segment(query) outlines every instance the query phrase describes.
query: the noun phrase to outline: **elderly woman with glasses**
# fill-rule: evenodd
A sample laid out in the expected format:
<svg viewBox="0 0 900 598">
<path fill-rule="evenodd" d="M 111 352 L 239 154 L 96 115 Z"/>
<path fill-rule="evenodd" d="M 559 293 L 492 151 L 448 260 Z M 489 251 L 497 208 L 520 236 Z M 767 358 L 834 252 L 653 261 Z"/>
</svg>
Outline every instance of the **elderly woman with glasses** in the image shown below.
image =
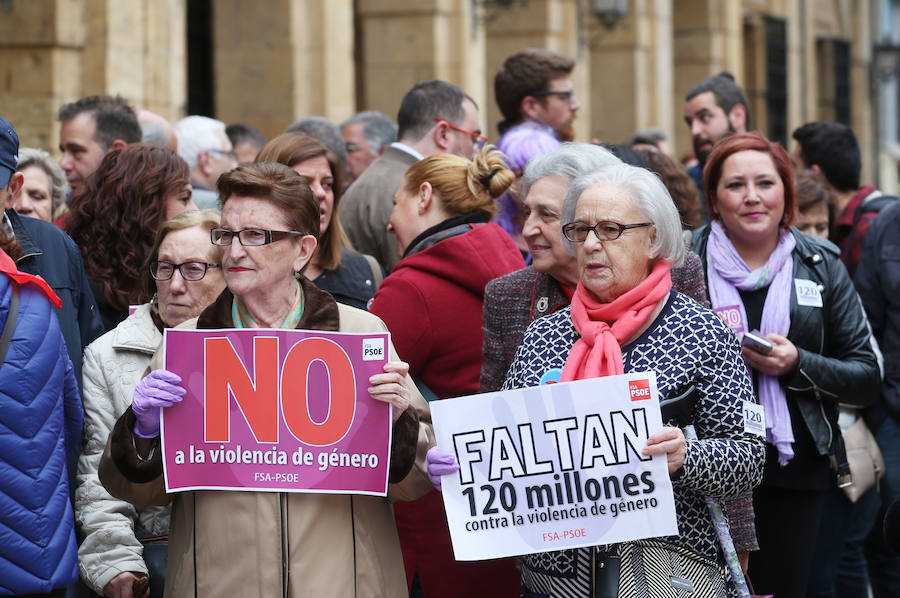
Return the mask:
<svg viewBox="0 0 900 598">
<path fill-rule="evenodd" d="M 690 442 L 672 421 L 650 436 L 644 455 L 665 455 L 674 489 L 679 535 L 662 539 L 698 556 L 715 561 L 723 559 L 704 496 L 726 500 L 750 489 L 760 481 L 764 454 L 763 439 L 744 432 L 742 402 L 753 399 L 752 387 L 735 337 L 718 316 L 672 288 L 670 268 L 681 264 L 685 250 L 677 209 L 659 179 L 645 169 L 615 163 L 575 179 L 567 191 L 560 216 L 567 247 L 577 260 L 577 285 L 570 305 L 530 324 L 506 378 L 504 389 L 537 386 L 550 375 L 564 382 L 632 372 L 655 371 L 661 400 L 693 391 L 696 398 L 690 418 L 700 440 Z M 596 549 L 575 549 L 564 554 L 548 553 L 529 555 L 522 558 L 523 595 L 594 597 L 593 561 L 599 556 Z M 724 572 L 716 584 L 724 592 Z M 569 563 L 578 563 L 573 577 Z M 429 453 L 429 468 L 435 469 Z"/>
<path fill-rule="evenodd" d="M 82 580 L 98 595 L 117 596 L 130 589 L 135 579 L 150 574 L 151 597 L 162 596 L 165 568 L 148 571 L 146 561 L 150 561 L 139 538 L 166 536 L 169 526 L 169 508 L 159 506 L 142 509 L 112 497 L 100 484 L 97 471 L 109 433 L 116 421 L 130 406 L 134 390 L 143 377 L 162 339 L 162 332 L 198 315 L 224 290 L 225 284 L 220 265 L 221 249 L 209 243 L 210 231 L 219 227 L 219 213 L 213 210 L 183 212 L 162 225 L 148 257 L 143 282 L 151 301 L 140 306 L 118 326 L 89 345 L 85 350 L 83 376 L 83 401 L 85 412 L 84 443 L 77 470 L 74 509 L 79 530 L 84 540 L 78 549 Z M 158 544 L 147 551 L 160 551 Z"/>
<path fill-rule="evenodd" d="M 166 496 L 160 452 L 153 450 L 159 435 L 159 409 L 180 401 L 184 391 L 179 377 L 163 369 L 153 370 L 135 389 L 131 407 L 116 423 L 100 466 L 100 479 L 112 494 L 141 505 L 172 503 L 173 515 L 170 531 L 170 555 L 176 555 L 166 579 L 166 596 L 399 596 L 405 592 L 404 572 L 391 501 L 416 498 L 431 488 L 424 472 L 424 452 L 433 441 L 429 409 L 407 374 L 408 365 L 398 360 L 393 347 L 389 347 L 391 358 L 383 373 L 370 377 L 369 394 L 391 405 L 393 425 L 388 496 L 210 491 L 195 491 Z M 303 274 L 316 249 L 320 226 L 320 209 L 305 179 L 284 164 L 262 163 L 237 167 L 217 181 L 222 206 L 221 227 L 212 231 L 212 241 L 223 248 L 222 265 L 227 288 L 198 318 L 185 323 L 183 327 L 212 328 L 291 328 L 358 333 L 387 331 L 384 323 L 372 314 L 335 302 L 331 295 L 318 289 Z"/>
<path fill-rule="evenodd" d="M 330 293 L 338 302 L 365 310 L 384 275 L 382 268 L 373 257 L 358 253 L 350 248 L 339 218 L 339 207 L 343 189 L 344 167 L 339 158 L 316 138 L 298 133 L 284 133 L 268 142 L 259 152 L 255 162 L 277 162 L 290 167 L 299 174 L 305 177 L 319 204 L 320 220 L 319 245 L 304 274 L 318 287 Z"/>
</svg>

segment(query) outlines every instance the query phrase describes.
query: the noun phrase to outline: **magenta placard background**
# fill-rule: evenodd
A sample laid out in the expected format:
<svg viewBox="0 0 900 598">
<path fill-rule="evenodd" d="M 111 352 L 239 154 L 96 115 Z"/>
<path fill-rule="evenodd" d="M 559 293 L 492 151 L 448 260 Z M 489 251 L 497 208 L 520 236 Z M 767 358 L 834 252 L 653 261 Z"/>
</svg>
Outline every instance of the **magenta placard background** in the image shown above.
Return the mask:
<svg viewBox="0 0 900 598">
<path fill-rule="evenodd" d="M 166 369 L 179 375 L 187 392 L 182 403 L 163 410 L 162 425 L 162 445 L 166 486 L 168 492 L 202 489 L 218 489 L 303 492 L 386 494 L 391 438 L 391 418 L 389 405 L 371 398 L 367 391 L 369 376 L 382 372 L 390 342 L 388 333 L 357 334 L 291 330 L 185 330 L 167 329 L 165 333 Z M 252 354 L 253 338 L 257 336 L 279 337 L 279 358 L 282 362 L 292 346 L 304 338 L 315 337 L 326 338 L 340 345 L 351 359 L 356 380 L 357 404 L 350 430 L 342 440 L 330 446 L 316 447 L 301 443 L 290 433 L 279 410 L 279 444 L 257 443 L 236 401 L 231 399 L 231 443 L 205 443 L 203 430 L 204 338 L 229 338 L 252 380 L 254 376 Z M 210 451 L 224 446 L 226 450 L 239 446 L 243 450 L 278 450 L 287 452 L 288 465 L 211 463 Z M 309 368 L 309 401 L 311 417 L 316 421 L 323 421 L 327 411 L 326 370 L 320 361 Z M 364 453 L 378 455 L 378 464 L 375 468 L 329 467 L 321 472 L 319 468 L 319 453 L 332 453 L 336 449 L 338 453 Z M 362 360 L 362 347 L 364 339 L 383 339 L 385 357 L 369 361 Z M 311 466 L 293 464 L 291 457 L 298 447 L 315 455 Z M 206 463 L 190 463 L 190 446 L 205 451 Z M 278 474 L 299 474 L 299 481 L 284 482 L 273 479 Z M 175 455 L 180 450 L 185 452 L 185 464 L 175 464 Z M 254 479 L 269 473 L 273 480 Z"/>
</svg>

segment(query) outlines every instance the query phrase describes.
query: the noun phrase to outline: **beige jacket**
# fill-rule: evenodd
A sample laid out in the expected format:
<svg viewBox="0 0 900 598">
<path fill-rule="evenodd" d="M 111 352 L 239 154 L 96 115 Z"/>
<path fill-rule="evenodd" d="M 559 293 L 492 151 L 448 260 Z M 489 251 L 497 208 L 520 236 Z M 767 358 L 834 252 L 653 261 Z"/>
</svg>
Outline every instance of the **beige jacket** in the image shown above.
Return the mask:
<svg viewBox="0 0 900 598">
<path fill-rule="evenodd" d="M 167 535 L 169 525 L 169 507 L 152 507 L 139 511 L 131 504 L 112 497 L 99 482 L 97 471 L 108 437 L 116 421 L 130 406 L 135 386 L 146 374 L 152 357 L 163 338 L 150 316 L 150 307 L 147 303 L 116 327 L 93 342 L 85 349 L 83 365 L 83 404 L 85 412 L 82 451 L 77 466 L 74 506 L 76 524 L 82 541 L 77 555 L 81 577 L 94 592 L 102 595 L 104 587 L 116 576 L 126 571 L 148 573 L 142 557 L 143 549 L 134 532 L 135 519 L 152 535 Z"/>
<path fill-rule="evenodd" d="M 132 439 L 134 416 L 130 409 L 119 419 L 107 445 L 100 467 L 100 479 L 113 495 L 141 504 L 172 504 L 172 514 L 166 596 L 180 598 L 192 595 L 207 598 L 230 596 L 269 598 L 279 596 L 293 598 L 330 596 L 366 598 L 407 596 L 406 579 L 390 501 L 414 500 L 432 488 L 425 472 L 425 453 L 434 443 L 429 408 L 416 390 L 409 409 L 394 423 L 388 498 L 348 495 L 213 491 L 198 491 L 165 495 L 159 451 L 148 462 L 138 462 Z M 358 332 L 387 331 L 383 321 L 366 312 L 338 304 L 328 295 L 304 280 L 305 314 L 297 328 Z M 227 290 L 200 318 L 184 325 L 202 328 L 231 327 L 231 295 Z M 393 345 L 389 347 L 392 360 L 397 358 Z"/>
</svg>

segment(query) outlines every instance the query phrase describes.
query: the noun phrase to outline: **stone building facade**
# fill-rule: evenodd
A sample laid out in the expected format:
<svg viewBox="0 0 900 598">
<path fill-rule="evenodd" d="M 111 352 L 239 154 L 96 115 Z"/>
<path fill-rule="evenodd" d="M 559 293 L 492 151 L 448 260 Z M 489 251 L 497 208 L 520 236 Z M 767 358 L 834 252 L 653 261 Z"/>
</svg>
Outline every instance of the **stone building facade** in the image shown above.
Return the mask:
<svg viewBox="0 0 900 598">
<path fill-rule="evenodd" d="M 576 124 L 577 139 L 621 142 L 634 130 L 656 125 L 667 132 L 679 154 L 691 148 L 682 114 L 684 94 L 693 84 L 724 69 L 732 72 L 749 94 L 754 126 L 774 139 L 789 140 L 792 129 L 809 120 L 839 119 L 853 126 L 866 153 L 864 179 L 873 178 L 879 131 L 876 110 L 895 109 L 873 102 L 872 54 L 879 25 L 879 6 L 895 0 L 575 0 L 269 0 L 251 3 L 239 0 L 0 0 L 0 112 L 18 127 L 24 144 L 54 149 L 59 137 L 54 113 L 60 104 L 91 93 L 118 93 L 173 120 L 189 112 L 209 114 L 227 122 L 247 122 L 271 137 L 297 118 L 319 114 L 338 122 L 361 109 L 377 109 L 394 116 L 403 92 L 416 81 L 437 76 L 461 85 L 482 107 L 482 127 L 493 139 L 500 116 L 493 98 L 493 73 L 506 56 L 528 46 L 545 47 L 574 56 L 578 63 L 573 79 L 582 106 Z M 596 5 L 628 5 L 624 18 L 604 23 L 593 13 Z"/>
</svg>

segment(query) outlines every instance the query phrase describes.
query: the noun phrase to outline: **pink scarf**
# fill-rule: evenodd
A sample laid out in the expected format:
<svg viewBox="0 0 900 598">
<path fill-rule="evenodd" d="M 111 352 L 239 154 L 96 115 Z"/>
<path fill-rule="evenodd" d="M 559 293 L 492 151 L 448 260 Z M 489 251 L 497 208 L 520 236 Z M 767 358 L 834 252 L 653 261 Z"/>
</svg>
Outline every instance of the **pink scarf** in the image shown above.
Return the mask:
<svg viewBox="0 0 900 598">
<path fill-rule="evenodd" d="M 645 324 L 660 301 L 671 292 L 670 262 L 659 260 L 653 267 L 649 276 L 638 285 L 609 303 L 599 303 L 579 281 L 571 305 L 571 319 L 581 337 L 572 348 L 566 361 L 560 381 L 564 382 L 624 373 L 621 344 Z"/>
</svg>

